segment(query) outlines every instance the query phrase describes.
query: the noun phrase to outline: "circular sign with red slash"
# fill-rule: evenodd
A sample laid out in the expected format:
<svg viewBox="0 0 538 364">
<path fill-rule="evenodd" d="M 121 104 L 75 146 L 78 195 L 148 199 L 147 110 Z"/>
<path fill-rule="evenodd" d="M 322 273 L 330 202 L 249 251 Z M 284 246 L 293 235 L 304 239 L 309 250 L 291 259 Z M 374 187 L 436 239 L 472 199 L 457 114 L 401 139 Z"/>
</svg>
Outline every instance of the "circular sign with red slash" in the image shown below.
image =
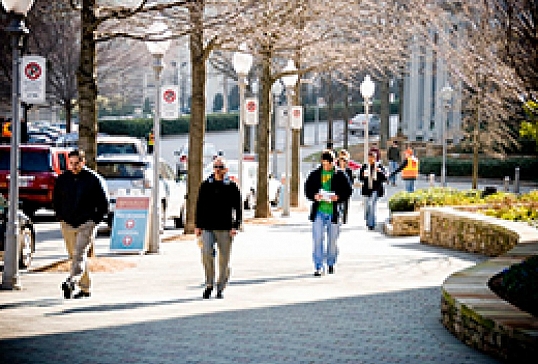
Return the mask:
<svg viewBox="0 0 538 364">
<path fill-rule="evenodd" d="M 250 112 L 255 112 L 256 110 L 256 102 L 252 101 L 248 101 L 246 107 L 247 105 L 247 111 Z"/>
<path fill-rule="evenodd" d="M 122 239 L 122 242 L 123 246 L 127 247 L 131 245 L 133 241 L 133 238 L 131 236 L 127 235 Z"/>
<path fill-rule="evenodd" d="M 41 66 L 38 63 L 34 62 L 29 62 L 25 67 L 24 72 L 27 78 L 31 80 L 35 80 L 39 78 L 41 76 L 42 72 Z"/>
<path fill-rule="evenodd" d="M 135 224 L 135 221 L 132 219 L 127 219 L 125 223 L 125 227 L 128 229 L 130 229 L 134 228 Z"/>
<path fill-rule="evenodd" d="M 165 90 L 163 93 L 163 98 L 165 102 L 169 103 L 173 103 L 176 99 L 176 92 L 173 90 L 168 89 L 170 90 Z"/>
</svg>

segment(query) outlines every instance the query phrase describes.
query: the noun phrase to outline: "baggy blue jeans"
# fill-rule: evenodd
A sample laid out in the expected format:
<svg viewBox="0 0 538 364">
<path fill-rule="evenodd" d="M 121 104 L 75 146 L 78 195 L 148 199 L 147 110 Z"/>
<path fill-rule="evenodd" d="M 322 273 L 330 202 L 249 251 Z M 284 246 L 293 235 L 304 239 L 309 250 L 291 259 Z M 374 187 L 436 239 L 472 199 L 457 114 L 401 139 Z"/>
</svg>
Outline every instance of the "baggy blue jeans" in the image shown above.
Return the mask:
<svg viewBox="0 0 538 364">
<path fill-rule="evenodd" d="M 336 262 L 338 251 L 336 243 L 339 233 L 339 223 L 331 223 L 332 216 L 318 211 L 315 218 L 312 231 L 313 237 L 313 260 L 316 270 L 322 270 L 324 266 L 325 261 L 328 266 L 333 266 Z M 327 243 L 325 246 L 325 233 L 327 236 Z"/>
<path fill-rule="evenodd" d="M 397 166 L 399 166 L 397 161 L 391 161 L 393 160 L 389 161 L 389 172 L 392 173 L 399 167 Z M 396 174 L 389 176 L 389 181 L 391 184 L 395 184 L 396 182 Z"/>
<path fill-rule="evenodd" d="M 372 196 L 365 196 L 364 205 L 364 216 L 366 223 L 367 226 L 370 227 L 375 228 L 376 224 L 376 206 L 378 198 L 378 196 L 377 191 L 373 191 L 371 195 Z"/>
<path fill-rule="evenodd" d="M 406 192 L 414 192 L 414 188 L 415 180 L 413 179 L 407 179 L 405 180 L 404 180 Z"/>
</svg>

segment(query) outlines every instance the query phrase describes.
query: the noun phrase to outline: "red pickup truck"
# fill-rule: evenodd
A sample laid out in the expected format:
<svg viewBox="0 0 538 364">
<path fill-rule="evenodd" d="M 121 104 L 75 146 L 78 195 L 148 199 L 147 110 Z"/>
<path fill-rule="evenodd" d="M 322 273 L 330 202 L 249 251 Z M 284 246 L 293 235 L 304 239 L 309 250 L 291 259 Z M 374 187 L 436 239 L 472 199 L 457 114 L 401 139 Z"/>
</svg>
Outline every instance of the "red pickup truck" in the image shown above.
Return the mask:
<svg viewBox="0 0 538 364">
<path fill-rule="evenodd" d="M 28 217 L 33 217 L 36 211 L 41 208 L 51 209 L 53 200 L 53 190 L 57 178 L 67 167 L 68 154 L 70 149 L 66 148 L 61 148 L 38 144 L 26 144 L 20 146 L 19 194 L 19 199 L 22 203 L 22 209 Z M 0 145 L 0 192 L 5 198 L 9 198 L 10 160 L 10 145 Z"/>
</svg>

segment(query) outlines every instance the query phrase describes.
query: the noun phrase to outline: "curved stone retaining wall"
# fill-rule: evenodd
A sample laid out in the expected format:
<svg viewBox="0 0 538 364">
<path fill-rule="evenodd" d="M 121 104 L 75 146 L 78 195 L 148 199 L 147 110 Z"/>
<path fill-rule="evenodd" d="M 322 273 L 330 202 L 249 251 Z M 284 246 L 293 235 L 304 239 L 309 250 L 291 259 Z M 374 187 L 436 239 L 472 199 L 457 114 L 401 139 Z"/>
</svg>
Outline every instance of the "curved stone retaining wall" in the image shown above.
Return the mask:
<svg viewBox="0 0 538 364">
<path fill-rule="evenodd" d="M 538 319 L 503 300 L 490 290 L 487 284 L 490 278 L 504 269 L 532 255 L 538 254 L 538 230 L 521 223 L 515 223 L 445 207 L 439 208 L 421 208 L 420 220 L 421 242 L 428 244 L 483 254 L 496 257 L 475 266 L 456 273 L 445 280 L 442 287 L 441 310 L 443 325 L 465 344 L 512 363 L 535 363 L 538 356 Z"/>
</svg>

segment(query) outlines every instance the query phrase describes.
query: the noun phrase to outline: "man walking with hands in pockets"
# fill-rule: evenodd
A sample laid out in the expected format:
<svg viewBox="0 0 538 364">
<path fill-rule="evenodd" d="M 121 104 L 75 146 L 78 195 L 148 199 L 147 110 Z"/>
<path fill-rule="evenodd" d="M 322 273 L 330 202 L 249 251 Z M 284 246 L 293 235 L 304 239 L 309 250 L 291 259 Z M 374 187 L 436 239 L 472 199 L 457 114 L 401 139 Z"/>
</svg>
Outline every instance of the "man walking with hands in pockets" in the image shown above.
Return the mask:
<svg viewBox="0 0 538 364">
<path fill-rule="evenodd" d="M 232 241 L 241 225 L 242 219 L 241 194 L 237 184 L 230 180 L 227 174 L 226 160 L 219 155 L 213 161 L 213 174 L 203 181 L 199 191 L 195 217 L 195 235 L 202 238 L 202 258 L 205 274 L 205 288 L 202 295 L 204 299 L 209 299 L 213 290 L 215 277 L 214 254 L 214 247 L 216 242 L 218 250 L 218 265 L 219 271 L 217 283 L 217 298 L 223 298 L 222 293 L 229 279 L 229 264 Z"/>
<path fill-rule="evenodd" d="M 352 193 L 352 185 L 344 171 L 334 166 L 334 155 L 332 151 L 328 150 L 324 150 L 321 156 L 321 166 L 311 171 L 305 183 L 305 195 L 312 203 L 309 219 L 313 222 L 312 228 L 313 240 L 313 259 L 315 267 L 314 276 L 321 276 L 324 269 L 324 264 L 327 264 L 329 274 L 333 274 L 338 252 L 336 243 L 339 233 L 339 205 L 349 199 Z M 327 241 L 326 248 L 324 242 L 326 232 L 327 236 Z"/>
</svg>

